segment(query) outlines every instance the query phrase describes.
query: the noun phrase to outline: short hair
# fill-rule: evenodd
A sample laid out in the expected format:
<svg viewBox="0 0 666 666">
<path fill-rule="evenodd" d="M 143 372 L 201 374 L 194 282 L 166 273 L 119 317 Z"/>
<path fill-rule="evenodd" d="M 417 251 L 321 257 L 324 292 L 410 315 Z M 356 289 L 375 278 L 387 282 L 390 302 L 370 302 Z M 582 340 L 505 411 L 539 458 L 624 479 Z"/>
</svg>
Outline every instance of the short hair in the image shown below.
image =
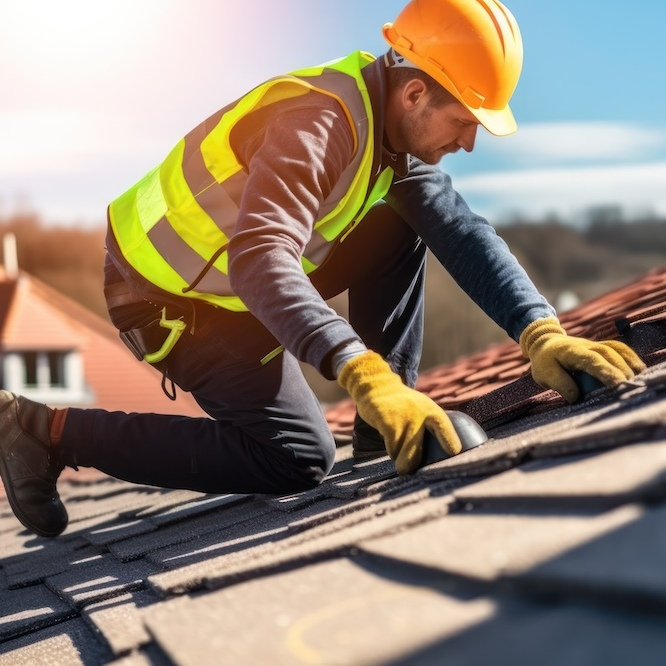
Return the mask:
<svg viewBox="0 0 666 666">
<path fill-rule="evenodd" d="M 409 67 L 387 67 L 387 74 L 389 89 L 401 89 L 408 81 L 416 78 L 423 81 L 427 89 L 431 96 L 431 100 L 434 106 L 440 108 L 454 102 L 460 101 L 432 77 L 424 71 L 417 68 Z"/>
</svg>

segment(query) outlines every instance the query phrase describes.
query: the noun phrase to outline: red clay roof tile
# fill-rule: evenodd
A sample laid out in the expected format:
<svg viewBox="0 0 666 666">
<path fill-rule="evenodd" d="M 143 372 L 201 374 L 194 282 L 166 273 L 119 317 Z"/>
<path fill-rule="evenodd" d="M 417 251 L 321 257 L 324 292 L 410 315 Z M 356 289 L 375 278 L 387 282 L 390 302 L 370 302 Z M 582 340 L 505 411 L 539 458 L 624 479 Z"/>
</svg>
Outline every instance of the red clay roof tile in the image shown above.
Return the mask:
<svg viewBox="0 0 666 666">
<path fill-rule="evenodd" d="M 538 409 L 549 403 L 561 405 L 561 399 L 553 391 L 544 391 L 534 384 L 528 374 L 529 364 L 522 356 L 518 345 L 511 339 L 459 359 L 453 363 L 432 368 L 422 373 L 416 387 L 428 395 L 445 409 L 462 409 L 487 422 L 492 422 L 498 415 L 492 413 L 489 400 L 483 402 L 484 398 L 513 382 L 521 382 L 527 394 L 520 402 L 508 401 L 506 408 L 522 411 L 521 407 L 532 405 Z M 666 338 L 666 267 L 658 267 L 641 278 L 562 314 L 559 318 L 569 334 L 597 339 L 614 339 L 620 337 L 615 321 L 623 317 L 630 324 L 664 323 L 663 334 Z M 343 442 L 350 436 L 354 415 L 354 403 L 347 400 L 328 409 L 326 416 L 334 435 Z M 666 349 L 658 348 L 653 342 L 644 359 L 649 366 L 666 358 Z"/>
</svg>

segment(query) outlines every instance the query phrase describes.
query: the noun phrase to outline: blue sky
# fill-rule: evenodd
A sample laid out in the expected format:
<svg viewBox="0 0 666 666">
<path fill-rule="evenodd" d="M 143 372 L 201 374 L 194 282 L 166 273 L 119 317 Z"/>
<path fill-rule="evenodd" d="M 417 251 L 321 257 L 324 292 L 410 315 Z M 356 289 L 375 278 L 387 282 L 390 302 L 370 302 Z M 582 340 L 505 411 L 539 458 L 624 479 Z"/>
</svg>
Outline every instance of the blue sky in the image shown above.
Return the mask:
<svg viewBox="0 0 666 666">
<path fill-rule="evenodd" d="M 298 67 L 323 62 L 359 48 L 379 54 L 386 48 L 379 28 L 398 14 L 404 0 L 338 0 L 334 3 L 315 0 L 245 0 L 241 3 L 213 0 L 0 0 L 0 218 L 27 207 L 49 222 L 88 225 L 103 222 L 106 204 L 161 160 L 176 141 L 196 123 L 264 78 Z M 666 216 L 666 91 L 664 85 L 663 27 L 666 23 L 666 2 L 603 0 L 541 2 L 534 0 L 506 0 L 521 26 L 525 49 L 523 73 L 511 105 L 520 127 L 513 137 L 496 138 L 481 130 L 474 153 L 446 157 L 442 165 L 471 206 L 497 224 L 515 214 L 538 218 L 552 212 L 576 221 L 589 206 L 620 205 L 629 214 L 651 210 Z"/>
</svg>

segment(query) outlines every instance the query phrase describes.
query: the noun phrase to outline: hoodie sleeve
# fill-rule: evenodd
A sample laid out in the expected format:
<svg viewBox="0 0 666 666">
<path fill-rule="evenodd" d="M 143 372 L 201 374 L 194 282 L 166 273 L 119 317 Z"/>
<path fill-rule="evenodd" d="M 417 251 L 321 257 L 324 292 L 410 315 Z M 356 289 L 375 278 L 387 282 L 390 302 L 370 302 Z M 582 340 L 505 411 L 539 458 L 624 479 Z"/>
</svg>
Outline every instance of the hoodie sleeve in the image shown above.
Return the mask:
<svg viewBox="0 0 666 666">
<path fill-rule="evenodd" d="M 411 226 L 457 283 L 484 311 L 516 341 L 526 326 L 536 319 L 556 316 L 554 309 L 539 292 L 503 239 L 499 237 L 487 220 L 473 213 L 452 185 L 451 178 L 438 167 L 428 165 L 411 157 L 408 176 L 394 182 L 386 200 Z"/>
<path fill-rule="evenodd" d="M 328 306 L 303 270 L 301 257 L 310 238 L 321 206 L 353 157 L 353 137 L 346 118 L 337 102 L 322 95 L 308 94 L 309 100 L 275 113 L 256 131 L 247 133 L 237 151 L 249 174 L 244 192 L 236 227 L 229 244 L 229 275 L 232 288 L 249 309 L 288 351 L 299 359 L 312 365 L 328 378 L 334 377 L 329 362 L 334 351 L 360 339 L 347 321 Z"/>
</svg>

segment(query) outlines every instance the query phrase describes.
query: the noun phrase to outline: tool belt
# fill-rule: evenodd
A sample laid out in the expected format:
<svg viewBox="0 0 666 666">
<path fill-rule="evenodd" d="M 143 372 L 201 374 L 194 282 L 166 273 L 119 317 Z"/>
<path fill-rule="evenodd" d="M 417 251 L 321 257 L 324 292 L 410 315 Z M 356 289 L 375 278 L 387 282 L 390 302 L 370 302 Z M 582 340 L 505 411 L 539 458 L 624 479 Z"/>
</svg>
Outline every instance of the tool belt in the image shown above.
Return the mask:
<svg viewBox="0 0 666 666">
<path fill-rule="evenodd" d="M 161 310 L 161 316 L 159 320 L 143 327 L 120 332 L 120 338 L 131 351 L 138 360 L 144 360 L 151 364 L 157 363 L 165 359 L 171 351 L 180 337 L 187 327 L 187 323 L 180 318 L 174 319 L 168 319 L 166 313 L 166 306 Z"/>
<path fill-rule="evenodd" d="M 104 292 L 110 319 L 119 331 L 120 338 L 138 360 L 154 364 L 161 362 L 168 356 L 182 334 L 189 326 L 185 316 L 186 311 L 182 305 L 166 303 L 158 297 L 154 300 L 150 297 L 136 292 L 122 277 L 113 263 L 108 261 L 105 267 L 105 279 Z"/>
<path fill-rule="evenodd" d="M 138 360 L 144 360 L 154 365 L 166 359 L 185 330 L 194 333 L 196 318 L 202 315 L 207 318 L 213 306 L 186 298 L 179 298 L 161 291 L 152 285 L 125 277 L 113 260 L 107 255 L 105 267 L 104 292 L 110 319 L 120 332 L 120 338 Z M 283 345 L 279 345 L 259 360 L 260 365 L 265 365 L 284 351 Z M 170 397 L 169 391 L 164 392 Z"/>
</svg>

